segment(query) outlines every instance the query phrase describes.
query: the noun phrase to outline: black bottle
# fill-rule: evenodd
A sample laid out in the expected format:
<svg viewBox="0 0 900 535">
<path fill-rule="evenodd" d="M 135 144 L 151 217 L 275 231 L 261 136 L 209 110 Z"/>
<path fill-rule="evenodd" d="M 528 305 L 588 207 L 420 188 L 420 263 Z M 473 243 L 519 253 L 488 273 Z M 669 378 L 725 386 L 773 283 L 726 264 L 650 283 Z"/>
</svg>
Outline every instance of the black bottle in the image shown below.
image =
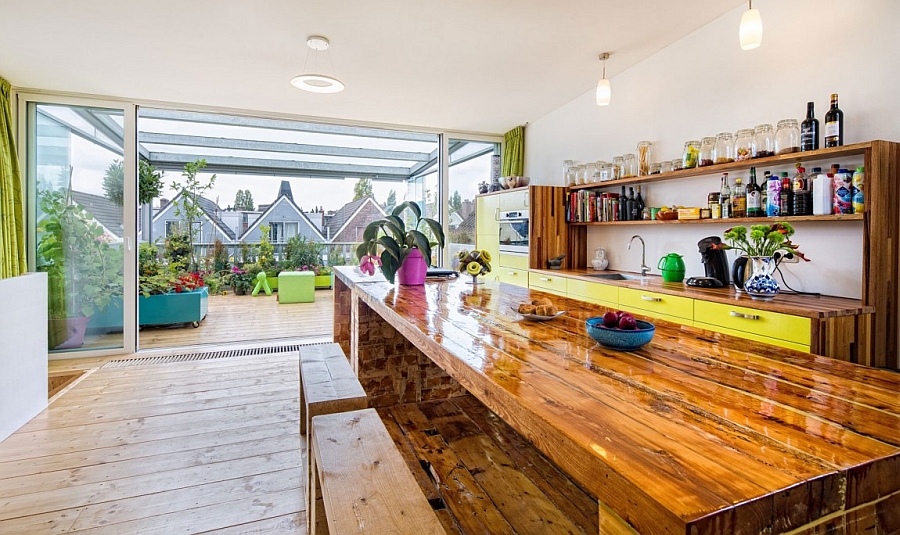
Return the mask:
<svg viewBox="0 0 900 535">
<path fill-rule="evenodd" d="M 627 221 L 628 219 L 629 211 L 627 206 L 627 202 L 626 191 L 625 186 L 621 186 L 621 193 L 619 199 L 619 221 Z"/>
<path fill-rule="evenodd" d="M 825 117 L 825 148 L 836 147 L 843 146 L 843 113 L 838 107 L 838 94 L 831 94 L 831 106 Z"/>
<path fill-rule="evenodd" d="M 639 219 L 637 216 L 637 202 L 635 196 L 634 187 L 629 188 L 629 196 L 627 200 L 627 220 L 632 221 Z"/>
<path fill-rule="evenodd" d="M 814 107 L 814 102 L 808 102 L 807 107 L 807 114 L 806 118 L 801 124 L 801 151 L 806 151 L 819 149 L 819 121 L 815 118 Z"/>
<path fill-rule="evenodd" d="M 645 205 L 644 201 L 641 194 L 641 186 L 637 186 L 636 202 L 637 204 L 637 219 L 639 220 L 643 218 L 643 212 Z"/>
</svg>

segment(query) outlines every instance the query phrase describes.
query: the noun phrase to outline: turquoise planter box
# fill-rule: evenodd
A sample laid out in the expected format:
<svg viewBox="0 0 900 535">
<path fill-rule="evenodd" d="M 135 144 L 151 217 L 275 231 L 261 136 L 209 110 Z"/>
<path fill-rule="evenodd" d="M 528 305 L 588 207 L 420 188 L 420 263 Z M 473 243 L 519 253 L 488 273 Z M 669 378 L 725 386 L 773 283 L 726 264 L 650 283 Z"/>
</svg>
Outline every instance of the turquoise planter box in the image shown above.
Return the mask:
<svg viewBox="0 0 900 535">
<path fill-rule="evenodd" d="M 208 287 L 204 287 L 188 292 L 146 296 L 138 295 L 139 325 L 156 325 L 199 322 L 205 318 L 208 312 Z"/>
</svg>

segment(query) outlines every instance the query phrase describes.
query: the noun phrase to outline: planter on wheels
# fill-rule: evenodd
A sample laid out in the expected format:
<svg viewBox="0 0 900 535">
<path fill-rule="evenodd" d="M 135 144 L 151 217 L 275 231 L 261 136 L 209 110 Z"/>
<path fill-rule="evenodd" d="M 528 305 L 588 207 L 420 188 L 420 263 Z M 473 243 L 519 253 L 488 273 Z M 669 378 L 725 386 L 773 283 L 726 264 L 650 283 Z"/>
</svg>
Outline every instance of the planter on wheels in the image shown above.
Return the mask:
<svg viewBox="0 0 900 535">
<path fill-rule="evenodd" d="M 140 295 L 138 299 L 139 309 L 139 325 L 159 325 L 181 323 L 191 323 L 194 327 L 198 327 L 200 322 L 205 318 L 208 312 L 208 288 L 204 286 L 194 291 L 145 296 Z"/>
</svg>

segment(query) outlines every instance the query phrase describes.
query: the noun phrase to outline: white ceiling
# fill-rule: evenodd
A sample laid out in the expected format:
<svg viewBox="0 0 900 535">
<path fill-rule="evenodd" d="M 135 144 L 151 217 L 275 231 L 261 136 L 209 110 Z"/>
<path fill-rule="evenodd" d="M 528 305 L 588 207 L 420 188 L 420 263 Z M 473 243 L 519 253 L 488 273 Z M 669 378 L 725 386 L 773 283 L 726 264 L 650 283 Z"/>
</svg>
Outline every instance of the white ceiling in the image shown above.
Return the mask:
<svg viewBox="0 0 900 535">
<path fill-rule="evenodd" d="M 4 1 L 0 21 L 0 74 L 16 87 L 52 90 L 343 120 L 500 134 L 519 124 L 535 120 L 593 88 L 601 74 L 600 51 L 614 52 L 606 67 L 610 78 L 744 2 L 737 0 L 368 0 L 263 0 L 251 1 L 221 0 L 18 0 Z M 330 39 L 334 73 L 348 88 L 339 94 L 311 94 L 293 88 L 288 80 L 303 71 L 307 54 L 306 37 L 317 33 Z M 330 75 L 330 66 L 318 69 Z"/>
</svg>

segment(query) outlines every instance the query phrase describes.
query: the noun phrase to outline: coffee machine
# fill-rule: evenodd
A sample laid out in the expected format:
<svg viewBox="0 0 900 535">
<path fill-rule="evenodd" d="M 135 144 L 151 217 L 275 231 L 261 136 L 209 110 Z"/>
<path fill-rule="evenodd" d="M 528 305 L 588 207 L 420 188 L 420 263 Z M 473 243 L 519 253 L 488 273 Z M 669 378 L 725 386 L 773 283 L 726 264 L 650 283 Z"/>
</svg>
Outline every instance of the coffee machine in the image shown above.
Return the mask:
<svg viewBox="0 0 900 535">
<path fill-rule="evenodd" d="M 717 236 L 713 236 L 702 239 L 698 243 L 699 251 L 701 255 L 701 262 L 703 263 L 706 277 L 692 277 L 685 283 L 691 286 L 706 287 L 724 287 L 730 284 L 729 268 L 726 253 L 724 250 L 718 248 L 722 243 L 721 239 Z"/>
</svg>

